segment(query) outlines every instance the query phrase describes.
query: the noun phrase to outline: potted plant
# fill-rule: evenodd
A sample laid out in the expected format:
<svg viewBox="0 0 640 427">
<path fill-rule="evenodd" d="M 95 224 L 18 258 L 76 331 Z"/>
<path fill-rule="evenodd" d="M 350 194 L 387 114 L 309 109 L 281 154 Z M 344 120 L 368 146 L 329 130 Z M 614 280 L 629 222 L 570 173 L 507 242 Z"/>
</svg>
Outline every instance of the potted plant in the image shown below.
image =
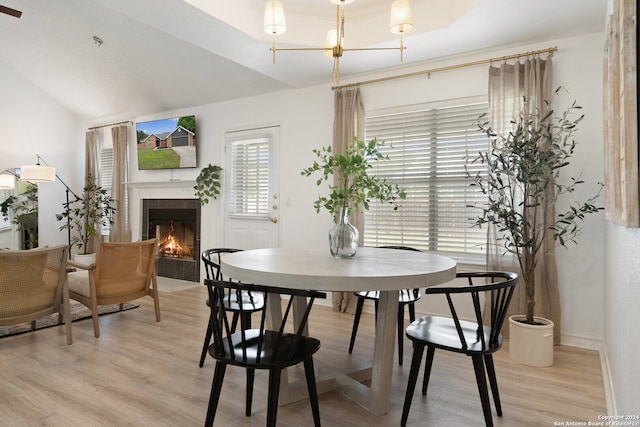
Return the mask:
<svg viewBox="0 0 640 427">
<path fill-rule="evenodd" d="M 552 334 L 545 333 L 541 336 L 546 340 L 544 346 L 521 340 L 515 328 L 522 324 L 530 329 L 535 325 L 554 326 L 550 320 L 537 317 L 535 313 L 537 284 L 534 272 L 542 254 L 541 249 L 548 234 L 552 232 L 554 244 L 565 246 L 576 242 L 575 238 L 580 232 L 579 224 L 588 214 L 597 212 L 603 208 L 595 207 L 594 202 L 601 192 L 583 202 L 573 202 L 566 211 L 551 218 L 546 215 L 548 208 L 562 198 L 573 193 L 582 180 L 571 178 L 566 185 L 559 180 L 561 170 L 568 166 L 577 144 L 573 135 L 584 116 L 575 114 L 580 107 L 574 103 L 561 114 L 555 115 L 551 100 L 545 102 L 545 111 L 527 111 L 524 97 L 522 108 L 518 116 L 511 120 L 512 130 L 507 134 L 496 134 L 482 115 L 479 119 L 479 127 L 490 139 L 488 150 L 467 158 L 467 175 L 487 198 L 486 204 L 477 207 L 481 210 L 473 225 L 493 224 L 497 227 L 500 243 L 505 252 L 515 255 L 521 269 L 527 304 L 526 315 L 510 317 L 510 355 L 515 361 L 534 366 L 550 366 L 553 362 L 553 343 Z M 485 167 L 470 173 L 470 163 L 480 164 Z M 541 349 L 540 361 L 528 359 Z M 518 343 L 524 344 L 527 348 L 519 349 Z"/>
<path fill-rule="evenodd" d="M 355 255 L 359 238 L 358 230 L 350 224 L 348 218 L 350 211 L 357 213 L 362 208 L 368 211 L 371 200 L 376 200 L 383 203 L 393 204 L 394 210 L 398 208 L 398 199 L 406 199 L 406 192 L 396 184 L 392 184 L 377 176 L 369 174 L 373 161 L 384 161 L 389 157 L 381 153 L 378 148 L 385 144 L 374 139 L 367 142 L 362 141 L 355 137 L 347 146 L 344 153 L 334 153 L 331 147 L 312 150 L 317 159 L 312 166 L 302 170 L 301 175 L 309 176 L 318 171 L 323 175 L 315 182 L 319 186 L 331 176 L 335 178 L 334 183 L 329 185 L 329 196 L 320 196 L 313 204 L 318 213 L 322 207 L 326 209 L 333 215 L 336 226 L 329 232 L 330 250 L 332 255 L 338 258 L 350 258 Z"/>
<path fill-rule="evenodd" d="M 220 174 L 222 170 L 220 166 L 209 164 L 208 166 L 202 169 L 196 179 L 196 184 L 194 187 L 196 198 L 197 196 L 202 206 L 208 203 L 210 198 L 216 199 L 219 194 L 220 182 Z"/>
<path fill-rule="evenodd" d="M 90 252 L 89 244 L 90 238 L 99 236 L 99 226 L 110 225 L 114 225 L 113 215 L 115 211 L 115 207 L 113 207 L 113 200 L 108 193 L 107 190 L 96 184 L 92 177 L 88 177 L 80 197 L 73 193 L 74 199 L 63 204 L 64 210 L 61 214 L 56 214 L 56 220 L 65 222 L 58 229 L 71 231 L 71 246 L 77 246 L 78 250 L 78 255 L 82 256 L 87 255 L 96 255 Z M 83 262 L 91 264 L 91 260 Z"/>
<path fill-rule="evenodd" d="M 11 195 L 4 200 L 0 205 L 0 212 L 6 221 L 9 217 L 9 210 L 13 211 L 12 223 L 17 225 L 16 231 L 20 232 L 21 249 L 32 249 L 38 247 L 38 229 L 37 225 L 38 211 L 38 187 L 32 184 L 27 182 L 25 190 L 20 192 L 20 196 Z"/>
</svg>

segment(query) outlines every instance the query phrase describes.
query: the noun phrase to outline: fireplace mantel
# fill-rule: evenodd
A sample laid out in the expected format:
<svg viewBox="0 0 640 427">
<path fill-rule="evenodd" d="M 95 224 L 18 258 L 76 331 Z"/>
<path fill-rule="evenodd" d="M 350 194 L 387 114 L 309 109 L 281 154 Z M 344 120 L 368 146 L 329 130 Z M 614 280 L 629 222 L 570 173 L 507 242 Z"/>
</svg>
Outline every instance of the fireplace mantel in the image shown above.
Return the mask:
<svg viewBox="0 0 640 427">
<path fill-rule="evenodd" d="M 175 180 L 157 181 L 147 181 L 125 182 L 125 184 L 132 188 L 167 188 L 186 187 L 193 188 L 197 182 L 194 180 L 181 180 L 173 179 Z"/>
</svg>

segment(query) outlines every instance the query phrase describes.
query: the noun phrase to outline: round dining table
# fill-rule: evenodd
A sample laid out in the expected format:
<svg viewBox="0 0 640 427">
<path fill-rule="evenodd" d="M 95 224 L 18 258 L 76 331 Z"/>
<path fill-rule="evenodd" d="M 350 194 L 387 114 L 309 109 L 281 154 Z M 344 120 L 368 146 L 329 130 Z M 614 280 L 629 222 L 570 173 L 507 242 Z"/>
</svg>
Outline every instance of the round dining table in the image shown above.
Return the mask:
<svg viewBox="0 0 640 427">
<path fill-rule="evenodd" d="M 387 413 L 389 408 L 398 307 L 398 290 L 408 288 L 420 288 L 438 285 L 454 279 L 456 272 L 456 262 L 448 257 L 433 253 L 369 247 L 359 247 L 355 257 L 344 259 L 334 258 L 328 250 L 297 248 L 271 248 L 247 250 L 228 254 L 221 259 L 221 271 L 225 278 L 275 287 L 324 291 L 347 291 L 351 292 L 376 290 L 380 292 L 376 325 L 373 360 L 370 369 L 370 386 L 364 385 L 362 371 L 356 375 L 335 375 L 330 386 L 376 415 Z M 289 392 L 283 376 L 282 403 L 301 398 L 300 392 Z M 281 307 L 276 304 L 269 307 L 270 315 L 276 318 L 281 316 Z"/>
</svg>

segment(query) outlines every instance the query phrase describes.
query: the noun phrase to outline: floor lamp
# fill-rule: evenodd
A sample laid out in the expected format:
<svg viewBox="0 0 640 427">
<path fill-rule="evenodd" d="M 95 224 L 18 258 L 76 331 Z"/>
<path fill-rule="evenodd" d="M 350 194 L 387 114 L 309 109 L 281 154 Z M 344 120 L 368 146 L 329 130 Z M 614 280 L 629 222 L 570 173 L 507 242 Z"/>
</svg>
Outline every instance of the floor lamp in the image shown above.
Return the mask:
<svg viewBox="0 0 640 427">
<path fill-rule="evenodd" d="M 57 175 L 55 167 L 49 166 L 43 158 L 37 154 L 37 163 L 34 165 L 23 165 L 20 169 L 20 179 L 34 183 L 45 182 L 52 182 L 57 179 L 65 186 L 66 192 L 66 204 L 69 205 L 69 194 L 71 193 L 79 200 L 79 196 L 71 190 L 69 186 Z M 69 259 L 71 259 L 71 236 L 70 217 L 67 215 L 67 228 L 69 251 Z M 44 165 L 39 164 L 41 160 Z"/>
</svg>

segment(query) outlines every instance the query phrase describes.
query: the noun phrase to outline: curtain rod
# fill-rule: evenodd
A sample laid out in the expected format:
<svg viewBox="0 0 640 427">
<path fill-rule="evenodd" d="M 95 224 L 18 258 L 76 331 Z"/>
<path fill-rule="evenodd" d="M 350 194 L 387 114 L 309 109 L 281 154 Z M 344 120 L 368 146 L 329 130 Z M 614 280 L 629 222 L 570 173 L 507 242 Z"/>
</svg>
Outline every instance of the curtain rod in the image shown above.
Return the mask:
<svg viewBox="0 0 640 427">
<path fill-rule="evenodd" d="M 130 121 L 122 121 L 120 122 L 112 123 L 108 124 L 93 126 L 94 127 L 89 127 L 88 130 L 92 130 L 105 127 L 120 125 L 120 124 L 133 123 Z"/>
<path fill-rule="evenodd" d="M 512 59 L 518 59 L 522 57 L 532 56 L 547 53 L 553 56 L 553 52 L 557 51 L 558 47 L 550 47 L 550 48 L 517 54 L 494 58 L 447 66 L 398 75 L 375 79 L 343 85 L 333 86 L 332 90 L 350 87 L 354 87 L 369 84 L 393 80 L 426 74 L 428 79 L 432 73 L 450 70 L 483 64 L 509 60 Z"/>
</svg>

